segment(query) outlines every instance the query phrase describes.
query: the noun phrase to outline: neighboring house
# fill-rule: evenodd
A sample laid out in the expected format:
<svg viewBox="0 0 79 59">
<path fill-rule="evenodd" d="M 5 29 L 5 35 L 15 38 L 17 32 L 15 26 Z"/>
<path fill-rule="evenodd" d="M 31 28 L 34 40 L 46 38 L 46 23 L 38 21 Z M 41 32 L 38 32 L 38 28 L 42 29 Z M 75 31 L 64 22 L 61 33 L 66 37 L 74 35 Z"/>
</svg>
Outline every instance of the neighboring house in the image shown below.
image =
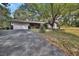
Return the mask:
<svg viewBox="0 0 79 59">
<path fill-rule="evenodd" d="M 27 21 L 17 20 L 13 20 L 9 22 L 11 22 L 12 29 L 29 29 L 35 27 L 36 28 L 40 28 L 41 24 L 45 24 L 45 22 L 41 22 L 33 21 Z"/>
</svg>

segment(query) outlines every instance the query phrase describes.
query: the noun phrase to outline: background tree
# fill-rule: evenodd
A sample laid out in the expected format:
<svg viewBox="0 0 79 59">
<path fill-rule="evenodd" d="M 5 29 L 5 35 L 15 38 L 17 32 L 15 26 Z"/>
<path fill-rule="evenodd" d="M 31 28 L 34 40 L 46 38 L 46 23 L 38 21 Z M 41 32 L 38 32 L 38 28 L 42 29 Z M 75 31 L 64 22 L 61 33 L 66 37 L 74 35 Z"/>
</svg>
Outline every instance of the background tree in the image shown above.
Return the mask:
<svg viewBox="0 0 79 59">
<path fill-rule="evenodd" d="M 8 20 L 10 20 L 11 19 L 9 9 L 6 7 L 9 5 L 0 4 L 0 27 L 7 27 L 9 25 Z"/>
</svg>

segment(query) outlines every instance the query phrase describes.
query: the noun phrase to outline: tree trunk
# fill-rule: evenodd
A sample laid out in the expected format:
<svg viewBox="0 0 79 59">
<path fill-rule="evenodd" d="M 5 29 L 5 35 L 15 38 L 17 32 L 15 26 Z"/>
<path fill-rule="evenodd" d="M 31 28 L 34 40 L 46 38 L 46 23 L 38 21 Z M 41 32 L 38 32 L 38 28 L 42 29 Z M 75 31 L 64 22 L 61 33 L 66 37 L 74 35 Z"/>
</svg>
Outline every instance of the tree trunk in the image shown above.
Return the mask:
<svg viewBox="0 0 79 59">
<path fill-rule="evenodd" d="M 51 24 L 52 30 L 56 19 L 57 14 L 53 17 L 52 15 L 52 19 L 53 20 L 49 21 L 50 26 Z"/>
<path fill-rule="evenodd" d="M 50 5 L 51 9 L 51 13 L 52 17 L 51 21 L 49 21 L 50 26 L 51 24 L 52 29 L 54 29 L 54 24 L 56 24 L 58 25 L 56 26 L 60 28 L 60 25 L 57 23 L 56 23 L 56 19 L 57 19 L 59 12 L 58 14 L 58 10 L 57 13 L 54 8 L 55 4 L 54 6 L 54 3 L 51 3 Z"/>
<path fill-rule="evenodd" d="M 56 19 L 57 13 L 55 13 L 53 8 L 54 4 L 52 3 L 50 4 L 51 8 L 51 14 L 52 12 L 51 16 L 52 14 L 52 20 L 49 22 L 52 27 L 52 30 Z"/>
</svg>

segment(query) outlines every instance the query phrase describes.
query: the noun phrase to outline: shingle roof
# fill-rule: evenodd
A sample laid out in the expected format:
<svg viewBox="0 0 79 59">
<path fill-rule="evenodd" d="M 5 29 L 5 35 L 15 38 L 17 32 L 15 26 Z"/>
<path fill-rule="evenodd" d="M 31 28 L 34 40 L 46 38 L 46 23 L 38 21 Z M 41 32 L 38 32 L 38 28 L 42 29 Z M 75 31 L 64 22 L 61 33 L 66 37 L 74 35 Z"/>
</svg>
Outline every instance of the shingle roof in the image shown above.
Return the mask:
<svg viewBox="0 0 79 59">
<path fill-rule="evenodd" d="M 12 20 L 9 22 L 15 22 L 26 23 L 38 23 L 39 24 L 40 23 L 45 24 L 46 22 L 34 21 L 29 21 L 23 20 L 25 21 L 21 20 Z"/>
</svg>

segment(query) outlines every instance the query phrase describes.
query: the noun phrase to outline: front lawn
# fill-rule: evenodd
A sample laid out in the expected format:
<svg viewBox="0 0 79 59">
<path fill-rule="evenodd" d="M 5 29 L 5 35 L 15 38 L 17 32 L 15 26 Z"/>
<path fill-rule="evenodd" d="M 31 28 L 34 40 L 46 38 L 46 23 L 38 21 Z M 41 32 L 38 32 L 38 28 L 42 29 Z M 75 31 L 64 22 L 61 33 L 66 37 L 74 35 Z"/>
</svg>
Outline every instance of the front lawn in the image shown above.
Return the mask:
<svg viewBox="0 0 79 59">
<path fill-rule="evenodd" d="M 47 39 L 51 45 L 52 44 L 53 44 L 58 47 L 64 52 L 65 52 L 66 55 L 79 55 L 79 33 L 78 29 L 73 29 L 75 30 L 69 29 L 63 29 L 59 31 L 49 31 L 44 33 L 40 33 L 46 38 L 49 38 Z"/>
</svg>

